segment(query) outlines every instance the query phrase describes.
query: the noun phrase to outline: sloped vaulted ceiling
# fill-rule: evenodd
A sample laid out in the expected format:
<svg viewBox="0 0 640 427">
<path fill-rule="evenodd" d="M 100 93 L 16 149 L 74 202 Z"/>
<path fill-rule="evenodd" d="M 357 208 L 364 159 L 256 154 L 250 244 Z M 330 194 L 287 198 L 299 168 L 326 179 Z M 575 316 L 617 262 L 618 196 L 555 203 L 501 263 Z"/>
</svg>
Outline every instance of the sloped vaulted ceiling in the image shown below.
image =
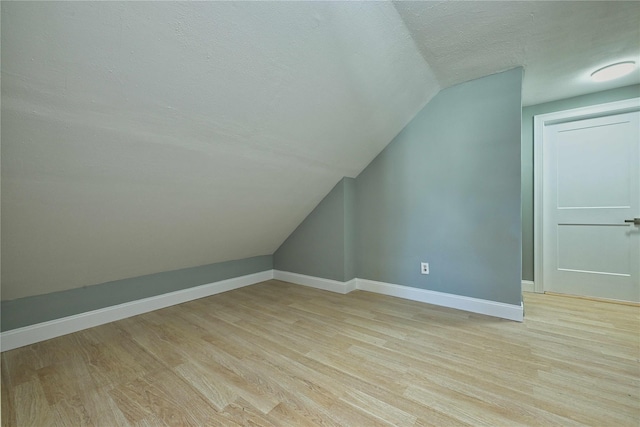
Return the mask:
<svg viewBox="0 0 640 427">
<path fill-rule="evenodd" d="M 2 2 L 2 299 L 11 299 L 163 271 L 272 253 L 342 176 L 356 176 L 441 88 L 519 65 L 525 65 L 525 101 L 539 102 L 596 90 L 578 82 L 586 63 L 639 54 L 638 6 L 610 2 L 553 6 L 554 2 L 470 3 L 312 2 Z M 617 85 L 638 82 L 635 75 Z M 556 79 L 548 91 L 549 76 Z"/>
<path fill-rule="evenodd" d="M 356 176 L 440 88 L 391 3 L 102 2 L 10 3 L 2 4 L 2 298 L 7 299 L 88 285 L 133 276 L 272 253 L 342 176 Z"/>
</svg>

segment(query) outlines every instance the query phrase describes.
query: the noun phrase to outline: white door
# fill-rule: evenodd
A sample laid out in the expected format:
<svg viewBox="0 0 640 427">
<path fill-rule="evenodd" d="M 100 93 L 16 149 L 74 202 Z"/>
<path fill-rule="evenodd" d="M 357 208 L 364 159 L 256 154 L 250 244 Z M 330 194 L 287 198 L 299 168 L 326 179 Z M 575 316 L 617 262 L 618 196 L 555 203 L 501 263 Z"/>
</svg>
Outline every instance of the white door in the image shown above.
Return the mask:
<svg viewBox="0 0 640 427">
<path fill-rule="evenodd" d="M 640 224 L 628 222 L 640 217 L 640 112 L 635 111 L 602 117 L 583 119 L 544 126 L 543 144 L 543 212 L 542 229 L 544 291 L 640 302 Z"/>
</svg>

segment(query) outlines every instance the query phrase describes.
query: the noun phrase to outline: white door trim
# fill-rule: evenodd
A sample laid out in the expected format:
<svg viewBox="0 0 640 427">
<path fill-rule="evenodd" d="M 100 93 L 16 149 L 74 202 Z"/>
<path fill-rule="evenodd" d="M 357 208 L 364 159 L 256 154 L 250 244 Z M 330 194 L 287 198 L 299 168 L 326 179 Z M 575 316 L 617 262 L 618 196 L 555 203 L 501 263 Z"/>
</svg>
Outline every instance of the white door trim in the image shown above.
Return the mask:
<svg viewBox="0 0 640 427">
<path fill-rule="evenodd" d="M 640 97 L 626 100 L 561 111 L 534 116 L 534 280 L 535 292 L 544 293 L 544 275 L 542 234 L 543 214 L 543 169 L 544 163 L 543 142 L 545 126 L 577 120 L 630 112 L 640 111 Z"/>
</svg>

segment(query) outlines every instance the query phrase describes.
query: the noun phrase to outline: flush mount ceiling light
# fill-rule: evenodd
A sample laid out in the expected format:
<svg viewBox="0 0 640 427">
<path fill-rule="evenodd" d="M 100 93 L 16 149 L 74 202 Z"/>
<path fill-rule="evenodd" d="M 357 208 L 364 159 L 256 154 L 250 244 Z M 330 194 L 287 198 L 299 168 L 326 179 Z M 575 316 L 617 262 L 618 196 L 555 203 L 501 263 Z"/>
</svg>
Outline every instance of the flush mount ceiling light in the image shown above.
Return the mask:
<svg viewBox="0 0 640 427">
<path fill-rule="evenodd" d="M 636 67 L 635 61 L 625 61 L 606 66 L 599 69 L 595 71 L 591 74 L 591 79 L 596 82 L 600 82 L 612 80 L 623 76 L 633 72 Z"/>
</svg>

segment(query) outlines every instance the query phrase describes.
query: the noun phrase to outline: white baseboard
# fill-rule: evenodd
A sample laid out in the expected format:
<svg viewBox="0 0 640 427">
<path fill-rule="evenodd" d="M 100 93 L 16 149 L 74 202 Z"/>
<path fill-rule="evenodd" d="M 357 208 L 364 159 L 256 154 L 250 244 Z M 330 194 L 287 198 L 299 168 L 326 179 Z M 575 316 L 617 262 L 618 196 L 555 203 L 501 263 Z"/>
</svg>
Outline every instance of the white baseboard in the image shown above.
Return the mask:
<svg viewBox="0 0 640 427">
<path fill-rule="evenodd" d="M 6 351 L 82 330 L 163 308 L 235 289 L 273 279 L 273 269 L 261 272 L 194 287 L 100 309 L 11 330 L 0 333 L 0 351 Z"/>
<path fill-rule="evenodd" d="M 523 318 L 523 305 L 514 305 L 474 298 L 439 292 L 399 285 L 356 278 L 348 282 L 344 282 L 282 271 L 274 270 L 274 279 L 285 281 L 324 290 L 345 294 L 357 289 L 436 305 L 522 322 Z"/>
<path fill-rule="evenodd" d="M 522 305 L 514 305 L 452 294 L 393 284 L 362 279 L 357 279 L 357 289 L 436 305 L 512 320 L 522 322 L 523 320 L 523 309 Z"/>
<path fill-rule="evenodd" d="M 522 280 L 522 291 L 525 292 L 535 292 L 535 288 L 534 283 L 533 281 L 526 280 Z"/>
<path fill-rule="evenodd" d="M 352 279 L 351 281 L 345 282 L 311 276 L 283 271 L 277 270 L 273 270 L 273 279 L 280 280 L 301 285 L 334 292 L 344 294 L 348 293 L 356 289 L 356 279 Z"/>
<path fill-rule="evenodd" d="M 362 279 L 354 279 L 344 282 L 276 270 L 268 270 L 262 272 L 225 280 L 104 308 L 12 330 L 0 333 L 0 351 L 6 351 L 133 316 L 262 282 L 267 280 L 274 279 L 334 292 L 345 294 L 357 289 L 481 314 L 517 321 L 523 321 L 523 305 L 513 305 L 393 284 Z"/>
</svg>

